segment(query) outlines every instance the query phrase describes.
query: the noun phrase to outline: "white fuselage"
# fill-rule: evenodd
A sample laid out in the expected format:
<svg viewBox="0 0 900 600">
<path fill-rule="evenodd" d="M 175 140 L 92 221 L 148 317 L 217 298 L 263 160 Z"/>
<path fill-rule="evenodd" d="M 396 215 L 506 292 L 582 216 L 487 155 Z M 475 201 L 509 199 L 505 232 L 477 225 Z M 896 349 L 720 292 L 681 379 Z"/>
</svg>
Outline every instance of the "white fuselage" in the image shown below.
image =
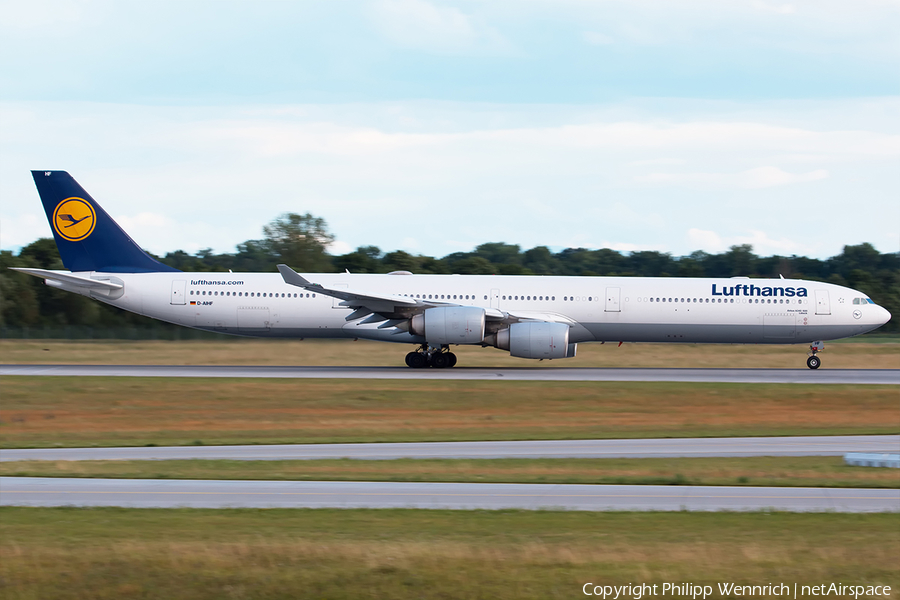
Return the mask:
<svg viewBox="0 0 900 600">
<path fill-rule="evenodd" d="M 376 274 L 306 274 L 309 280 L 327 287 L 413 298 L 455 305 L 493 308 L 520 319 L 570 323 L 569 341 L 724 343 L 803 343 L 847 337 L 871 331 L 890 319 L 888 311 L 866 300 L 864 293 L 832 284 L 791 279 L 753 279 L 430 275 Z M 340 300 L 286 284 L 278 273 L 183 273 L 82 273 L 94 279 L 107 279 L 124 285 L 123 289 L 110 294 L 95 291 L 86 294 L 118 307 L 170 323 L 229 334 L 262 337 L 327 338 L 359 338 L 415 344 L 423 340 L 409 333 L 378 328 L 378 323 L 361 324 L 361 319 L 346 320 L 351 311 Z"/>
</svg>

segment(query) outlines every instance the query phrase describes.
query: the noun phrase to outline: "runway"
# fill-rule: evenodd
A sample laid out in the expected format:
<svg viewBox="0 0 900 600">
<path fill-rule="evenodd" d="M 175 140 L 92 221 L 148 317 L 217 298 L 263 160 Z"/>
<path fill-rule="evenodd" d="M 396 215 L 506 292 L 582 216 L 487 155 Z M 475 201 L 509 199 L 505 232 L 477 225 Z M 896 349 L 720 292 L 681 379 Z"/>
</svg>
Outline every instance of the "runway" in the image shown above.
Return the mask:
<svg viewBox="0 0 900 600">
<path fill-rule="evenodd" d="M 794 512 L 900 512 L 900 490 L 670 486 L 418 483 L 150 480 L 31 478 L 2 477 L 0 481 L 0 505 L 35 506 L 115 506 L 137 508 L 407 508 L 434 509 L 548 509 L 598 511 L 612 510 L 647 511 L 734 511 L 779 510 Z"/>
<path fill-rule="evenodd" d="M 645 439 L 464 442 L 324 444 L 98 448 L 0 449 L 0 461 L 37 460 L 174 460 L 197 459 L 265 460 L 362 459 L 375 460 L 406 459 L 577 458 L 717 457 L 782 456 L 839 456 L 849 452 L 887 453 L 900 451 L 900 435 L 880 435 L 876 436 L 826 436 L 792 437 Z"/>
<path fill-rule="evenodd" d="M 900 369 L 757 369 L 557 368 L 553 367 L 418 369 L 402 367 L 309 367 L 287 366 L 177 366 L 155 365 L 0 365 L 0 376 L 127 377 L 295 378 L 300 379 L 317 378 L 411 380 L 578 381 L 709 382 L 732 383 L 866 384 L 900 385 Z"/>
</svg>

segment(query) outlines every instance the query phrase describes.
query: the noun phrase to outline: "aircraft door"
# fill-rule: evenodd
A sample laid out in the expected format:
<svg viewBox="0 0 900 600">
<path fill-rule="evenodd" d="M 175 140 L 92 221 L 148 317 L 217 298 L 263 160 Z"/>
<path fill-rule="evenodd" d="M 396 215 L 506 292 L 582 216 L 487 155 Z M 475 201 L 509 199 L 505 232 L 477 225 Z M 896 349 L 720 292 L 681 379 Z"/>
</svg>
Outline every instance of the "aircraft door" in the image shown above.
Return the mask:
<svg viewBox="0 0 900 600">
<path fill-rule="evenodd" d="M 816 308 L 816 315 L 831 315 L 829 293 L 827 289 L 819 289 L 815 290 Z"/>
<path fill-rule="evenodd" d="M 186 280 L 176 280 L 172 282 L 170 305 L 185 305 L 186 303 L 185 297 L 186 289 Z"/>
<path fill-rule="evenodd" d="M 500 293 L 499 289 L 492 289 L 490 293 L 490 304 L 491 308 L 499 308 L 500 297 Z"/>
<path fill-rule="evenodd" d="M 620 287 L 608 287 L 606 289 L 605 312 L 620 312 Z"/>
</svg>

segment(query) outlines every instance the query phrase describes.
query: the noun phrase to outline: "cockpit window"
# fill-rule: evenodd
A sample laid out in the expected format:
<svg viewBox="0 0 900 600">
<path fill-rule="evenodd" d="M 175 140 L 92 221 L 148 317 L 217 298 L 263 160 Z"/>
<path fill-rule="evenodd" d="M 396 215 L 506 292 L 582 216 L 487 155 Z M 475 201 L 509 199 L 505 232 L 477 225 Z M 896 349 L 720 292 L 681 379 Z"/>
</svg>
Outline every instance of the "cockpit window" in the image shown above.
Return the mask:
<svg viewBox="0 0 900 600">
<path fill-rule="evenodd" d="M 867 298 L 864 298 L 865 302 L 869 304 L 876 304 L 871 299 Z"/>
</svg>

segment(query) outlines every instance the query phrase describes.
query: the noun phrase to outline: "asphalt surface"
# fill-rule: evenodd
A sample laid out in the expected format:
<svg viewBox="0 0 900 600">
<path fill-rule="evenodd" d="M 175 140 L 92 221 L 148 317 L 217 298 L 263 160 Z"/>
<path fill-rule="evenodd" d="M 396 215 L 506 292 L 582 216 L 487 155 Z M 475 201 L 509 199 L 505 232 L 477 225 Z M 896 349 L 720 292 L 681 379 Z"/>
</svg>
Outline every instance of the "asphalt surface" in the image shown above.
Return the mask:
<svg viewBox="0 0 900 600">
<path fill-rule="evenodd" d="M 562 381 L 633 381 L 755 383 L 854 384 L 875 384 L 900 385 L 900 369 L 747 369 L 566 368 L 484 368 L 412 369 L 404 367 L 316 367 L 278 366 L 176 366 L 154 365 L 0 365 L 0 375 L 82 377 L 91 376 L 144 377 L 226 377 L 249 378 L 298 378 L 455 380 Z"/>
<path fill-rule="evenodd" d="M 0 505 L 37 506 L 114 506 L 140 508 L 263 508 L 286 507 L 472 509 L 560 509 L 564 510 L 747 511 L 772 509 L 796 512 L 900 512 L 900 490 L 862 489 L 721 487 L 503 484 L 325 482 L 70 479 L 54 478 L 4 478 L 0 480 Z"/>
<path fill-rule="evenodd" d="M 876 436 L 839 436 L 651 439 L 523 441 L 325 444 L 98 448 L 0 449 L 0 462 L 24 460 L 166 460 L 201 459 L 262 460 L 297 460 L 345 458 L 379 460 L 407 458 L 432 458 L 449 459 L 472 458 L 604 458 L 693 457 L 799 456 L 839 456 L 849 452 L 883 453 L 900 451 L 900 435 L 880 435 Z"/>
</svg>

